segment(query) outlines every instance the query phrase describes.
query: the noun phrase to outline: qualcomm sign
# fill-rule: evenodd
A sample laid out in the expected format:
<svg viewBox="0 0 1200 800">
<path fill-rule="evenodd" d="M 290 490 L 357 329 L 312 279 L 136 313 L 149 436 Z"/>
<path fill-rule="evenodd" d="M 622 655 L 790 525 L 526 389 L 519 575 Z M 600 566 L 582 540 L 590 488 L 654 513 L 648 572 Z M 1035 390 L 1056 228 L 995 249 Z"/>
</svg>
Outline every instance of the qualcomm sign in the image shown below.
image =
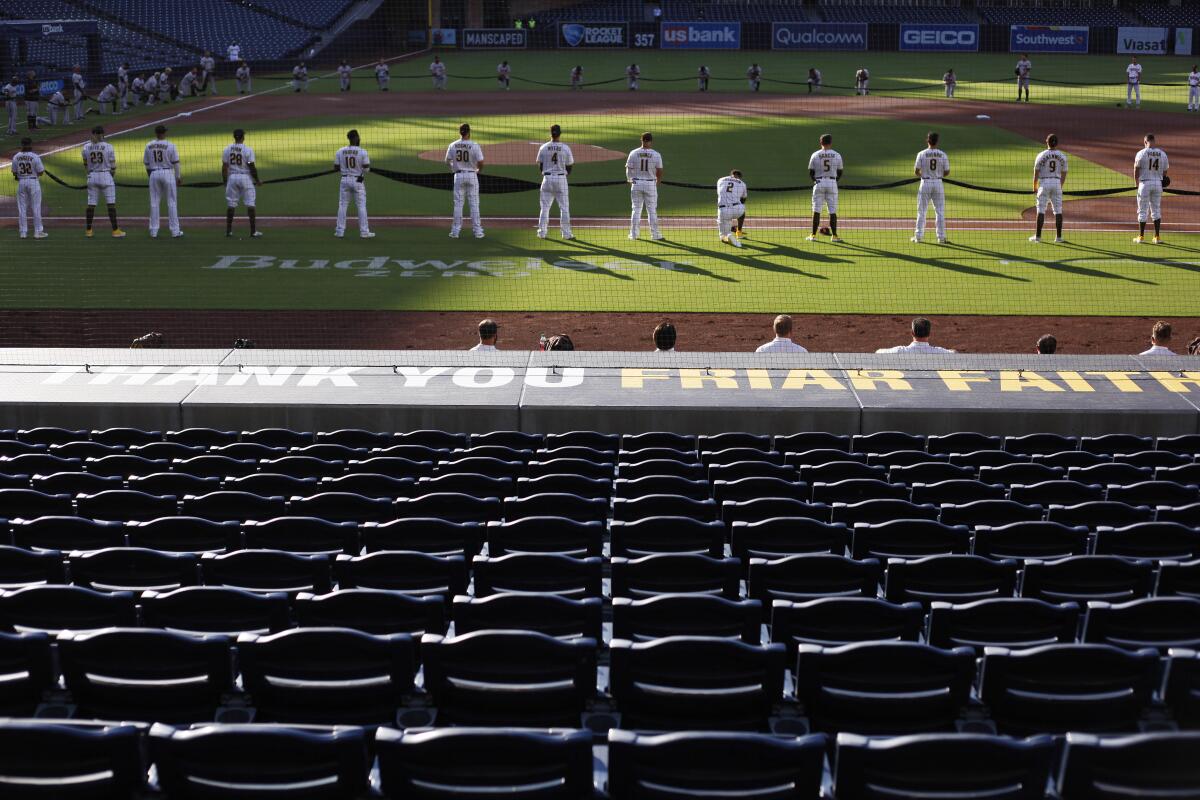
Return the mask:
<svg viewBox="0 0 1200 800">
<path fill-rule="evenodd" d="M 741 22 L 664 22 L 661 26 L 660 45 L 662 49 L 740 49 Z"/>
<path fill-rule="evenodd" d="M 975 52 L 979 51 L 979 25 L 930 25 L 906 24 L 901 26 L 900 39 L 900 51 L 930 51 Z"/>
<path fill-rule="evenodd" d="M 813 23 L 795 22 L 781 23 L 772 23 L 772 50 L 845 50 L 866 51 L 868 42 L 868 25 L 859 23 Z"/>
</svg>

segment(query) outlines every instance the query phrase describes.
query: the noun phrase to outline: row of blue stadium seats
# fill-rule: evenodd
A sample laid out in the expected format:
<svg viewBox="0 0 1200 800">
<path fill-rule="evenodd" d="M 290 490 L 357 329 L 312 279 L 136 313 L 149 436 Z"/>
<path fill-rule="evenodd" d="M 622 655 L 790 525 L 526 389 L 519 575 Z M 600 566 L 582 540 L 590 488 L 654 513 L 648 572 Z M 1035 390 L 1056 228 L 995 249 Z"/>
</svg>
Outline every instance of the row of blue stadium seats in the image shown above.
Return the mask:
<svg viewBox="0 0 1200 800">
<path fill-rule="evenodd" d="M 484 630 L 450 636 L 372 635 L 348 628 L 295 628 L 272 634 L 194 635 L 149 628 L 108 628 L 82 632 L 0 634 L 0 663 L 7 669 L 0 712 L 16 716 L 64 716 L 156 722 L 251 721 L 316 724 L 420 724 L 591 728 L 600 732 L 616 725 L 639 730 L 733 730 L 893 734 L 962 729 L 1018 735 L 1080 731 L 1111 733 L 1200 726 L 1200 653 L 1189 649 L 1129 650 L 1101 644 L 1055 644 L 1023 649 L 987 647 L 980 658 L 970 646 L 944 649 L 917 642 L 864 642 L 832 647 L 798 644 L 793 669 L 787 666 L 787 647 L 778 643 L 754 645 L 724 637 L 678 636 L 639 641 L 615 639 L 609 644 L 609 667 L 599 670 L 594 638 L 561 639 L 530 631 Z"/>
<path fill-rule="evenodd" d="M 1116 26 L 1137 25 L 1140 21 L 1135 15 L 1113 6 L 1092 6 L 1074 7 L 1070 9 L 991 5 L 977 7 L 985 22 L 997 24 L 1083 25 L 1090 26 Z"/>
<path fill-rule="evenodd" d="M 238 588 L 256 592 L 325 593 L 334 588 L 369 588 L 448 597 L 469 593 L 477 597 L 513 592 L 555 594 L 571 597 L 644 598 L 667 594 L 713 595 L 731 600 L 758 599 L 766 606 L 775 600 L 802 601 L 827 597 L 881 597 L 896 603 L 969 602 L 991 598 L 1023 597 L 1055 602 L 1124 601 L 1153 596 L 1200 596 L 1200 560 L 1159 562 L 1108 555 L 1087 555 L 1045 560 L 991 559 L 965 553 L 914 558 L 856 559 L 824 552 L 750 561 L 695 553 L 662 553 L 637 557 L 577 558 L 560 554 L 513 553 L 502 556 L 439 556 L 421 552 L 384 550 L 361 556 L 294 553 L 280 550 L 252 549 L 197 553 L 166 552 L 136 547 L 113 547 L 88 551 L 37 551 L 0 546 L 0 589 L 70 583 L 103 591 L 165 591 L 199 585 Z"/>
<path fill-rule="evenodd" d="M 711 732 L 644 734 L 616 729 L 609 731 L 597 760 L 592 732 L 581 730 L 412 729 L 340 727 L 303 729 L 266 725 L 198 725 L 191 728 L 121 723 L 16 720 L 0 723 L 0 769 L 32 799 L 57 796 L 41 787 L 63 784 L 86 788 L 96 797 L 142 796 L 152 763 L 152 787 L 171 797 L 210 800 L 229 797 L 224 787 L 237 785 L 241 798 L 280 797 L 302 784 L 321 788 L 309 796 L 323 800 L 355 800 L 373 791 L 384 797 L 447 800 L 469 797 L 517 796 L 558 800 L 653 797 L 657 800 L 689 800 L 705 796 L 778 798 L 782 800 L 875 800 L 900 797 L 995 797 L 1007 800 L 1043 800 L 1049 786 L 1060 800 L 1112 800 L 1134 796 L 1193 797 L 1200 789 L 1200 770 L 1193 756 L 1200 742 L 1198 733 L 1153 733 L 1108 737 L 1071 733 L 1060 743 L 1050 737 L 1014 738 L 974 734 L 926 734 L 881 738 L 842 733 L 835 738 Z M 110 767 L 97 773 L 97 762 Z"/>
</svg>

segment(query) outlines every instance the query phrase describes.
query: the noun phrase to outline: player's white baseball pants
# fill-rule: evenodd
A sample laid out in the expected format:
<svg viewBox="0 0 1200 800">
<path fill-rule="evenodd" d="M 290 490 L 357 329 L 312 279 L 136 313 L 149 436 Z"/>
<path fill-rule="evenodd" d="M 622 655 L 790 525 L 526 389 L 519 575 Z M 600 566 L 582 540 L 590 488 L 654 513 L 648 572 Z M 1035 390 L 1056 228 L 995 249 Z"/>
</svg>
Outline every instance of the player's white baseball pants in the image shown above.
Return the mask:
<svg viewBox="0 0 1200 800">
<path fill-rule="evenodd" d="M 82 120 L 84 117 L 84 93 L 76 88 L 73 95 L 75 119 Z"/>
<path fill-rule="evenodd" d="M 129 88 L 127 84 L 121 83 L 118 87 L 118 96 L 121 110 L 127 110 L 129 107 Z"/>
<path fill-rule="evenodd" d="M 1028 96 L 1030 84 L 1030 78 L 1026 77 L 1018 77 L 1018 97 L 1024 92 L 1026 96 Z"/>
<path fill-rule="evenodd" d="M 63 124 L 70 124 L 72 120 L 70 105 L 64 106 L 60 106 L 54 103 L 49 103 L 49 120 L 52 125 L 56 125 L 60 124 L 60 117 Z"/>
<path fill-rule="evenodd" d="M 1037 213 L 1044 214 L 1048 207 L 1054 214 L 1062 214 L 1062 188 L 1061 183 L 1058 179 L 1046 178 L 1040 180 L 1037 195 L 1036 205 Z"/>
<path fill-rule="evenodd" d="M 352 200 L 356 207 L 358 218 L 360 234 L 369 233 L 369 228 L 365 184 L 352 176 L 343 176 L 340 181 L 339 192 L 339 203 L 335 231 L 336 235 L 344 235 L 348 207 Z"/>
<path fill-rule="evenodd" d="M 293 79 L 292 84 L 293 89 L 297 92 L 307 91 L 308 85 L 308 79 Z"/>
<path fill-rule="evenodd" d="M 339 82 L 339 86 L 341 91 L 346 91 L 350 90 L 351 84 L 351 80 L 349 77 L 341 76 Z"/>
<path fill-rule="evenodd" d="M 39 110 L 39 104 L 36 100 L 32 101 L 25 101 L 25 111 L 27 117 L 37 117 Z"/>
<path fill-rule="evenodd" d="M 173 170 L 169 169 L 161 169 L 152 171 L 149 177 L 149 196 L 150 204 L 148 229 L 152 235 L 157 235 L 160 225 L 160 202 L 165 198 L 167 206 L 169 229 L 173 236 L 180 231 L 177 201 L 177 187 Z"/>
<path fill-rule="evenodd" d="M 628 80 L 628 88 L 631 90 L 639 90 L 639 82 L 637 78 L 632 78 Z"/>
<path fill-rule="evenodd" d="M 243 94 L 252 90 L 251 79 L 248 78 L 244 80 L 240 79 L 236 81 L 238 94 Z"/>
<path fill-rule="evenodd" d="M 827 179 L 820 179 L 814 184 L 812 198 L 812 210 L 814 214 L 821 213 L 823 207 L 828 209 L 828 214 L 836 214 L 838 210 L 838 186 L 835 180 Z"/>
<path fill-rule="evenodd" d="M 862 95 L 866 95 L 869 93 L 868 86 L 868 81 L 857 81 L 857 88 L 858 94 Z"/>
<path fill-rule="evenodd" d="M 657 215 L 658 185 L 655 180 L 635 180 L 631 185 L 631 199 L 632 209 L 630 231 L 630 236 L 634 238 L 638 237 L 640 233 L 640 224 L 644 207 L 652 237 L 657 238 L 661 236 L 659 228 Z"/>
<path fill-rule="evenodd" d="M 1140 106 L 1141 97 L 1140 86 L 1140 82 L 1131 82 L 1127 84 L 1127 96 L 1126 105 L 1129 105 L 1136 95 L 1136 104 Z"/>
<path fill-rule="evenodd" d="M 18 226 L 20 235 L 25 236 L 28 232 L 28 216 L 32 215 L 35 234 L 43 231 L 41 206 L 42 200 L 42 193 L 40 183 L 37 179 L 26 178 L 18 181 L 16 201 L 17 205 Z"/>
<path fill-rule="evenodd" d="M 946 230 L 944 206 L 945 201 L 944 192 L 944 186 L 941 180 L 922 179 L 918 189 L 918 203 L 915 232 L 915 238 L 921 239 L 924 234 L 928 205 L 933 204 L 935 214 L 936 234 L 939 240 L 944 240 L 946 236 Z"/>
<path fill-rule="evenodd" d="M 558 203 L 560 214 L 560 231 L 563 237 L 571 237 L 568 181 L 566 175 L 544 175 L 540 191 L 540 210 L 538 228 L 538 233 L 542 236 L 547 235 L 551 208 L 554 202 Z"/>
<path fill-rule="evenodd" d="M 433 88 L 435 89 L 444 90 L 447 85 L 447 78 L 444 76 L 435 76 L 433 79 Z"/>
<path fill-rule="evenodd" d="M 7 123 L 7 127 L 6 131 L 7 135 L 15 135 L 17 132 L 16 123 L 17 125 L 18 108 L 17 101 L 13 100 L 6 101 Z"/>
<path fill-rule="evenodd" d="M 108 172 L 89 172 L 87 178 L 87 205 L 93 207 L 98 205 L 98 200 L 102 195 L 107 205 L 115 205 L 116 199 L 116 189 L 112 174 Z"/>
<path fill-rule="evenodd" d="M 478 235 L 483 232 L 480 216 L 479 205 L 479 185 L 477 172 L 468 171 L 455 172 L 453 178 L 453 213 L 451 233 L 456 234 L 461 231 L 464 201 L 467 203 L 471 220 L 473 232 Z"/>
<path fill-rule="evenodd" d="M 1188 110 L 1200 110 L 1200 86 L 1189 86 L 1188 106 Z"/>
<path fill-rule="evenodd" d="M 1137 193 L 1137 213 L 1139 222 L 1156 221 L 1161 219 L 1161 202 L 1163 191 L 1162 183 L 1158 181 L 1141 181 L 1138 186 Z"/>
<path fill-rule="evenodd" d="M 390 76 L 386 77 L 381 77 L 377 78 L 377 82 L 380 90 L 385 91 L 389 90 Z"/>
<path fill-rule="evenodd" d="M 246 174 L 231 174 L 228 179 L 226 187 L 226 200 L 229 208 L 236 208 L 239 202 L 243 202 L 247 208 L 254 208 L 256 204 L 256 188 L 250 175 Z"/>
<path fill-rule="evenodd" d="M 738 203 L 718 207 L 718 225 L 719 235 L 724 238 L 730 236 L 736 221 L 741 215 L 745 213 L 745 208 L 744 204 Z"/>
<path fill-rule="evenodd" d="M 945 96 L 949 98 L 953 98 L 955 94 L 956 84 L 951 83 L 945 85 Z"/>
</svg>

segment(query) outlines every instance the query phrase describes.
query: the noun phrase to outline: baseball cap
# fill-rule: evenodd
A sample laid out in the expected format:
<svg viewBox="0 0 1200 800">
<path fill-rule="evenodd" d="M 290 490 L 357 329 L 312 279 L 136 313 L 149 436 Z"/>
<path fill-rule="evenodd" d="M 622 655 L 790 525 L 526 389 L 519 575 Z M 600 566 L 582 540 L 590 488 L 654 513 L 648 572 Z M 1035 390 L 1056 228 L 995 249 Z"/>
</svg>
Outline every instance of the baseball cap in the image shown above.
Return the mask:
<svg viewBox="0 0 1200 800">
<path fill-rule="evenodd" d="M 459 131 L 460 135 L 465 135 L 470 133 L 471 129 L 470 125 L 466 123 L 460 124 Z"/>
<path fill-rule="evenodd" d="M 155 127 L 155 135 L 161 135 L 166 134 L 168 130 L 166 126 L 161 124 Z"/>
<path fill-rule="evenodd" d="M 551 136 L 556 136 L 561 135 L 561 126 L 557 124 L 553 124 L 550 129 Z"/>
<path fill-rule="evenodd" d="M 105 131 L 103 127 L 99 125 L 92 128 L 91 133 L 98 135 L 103 135 Z"/>
</svg>

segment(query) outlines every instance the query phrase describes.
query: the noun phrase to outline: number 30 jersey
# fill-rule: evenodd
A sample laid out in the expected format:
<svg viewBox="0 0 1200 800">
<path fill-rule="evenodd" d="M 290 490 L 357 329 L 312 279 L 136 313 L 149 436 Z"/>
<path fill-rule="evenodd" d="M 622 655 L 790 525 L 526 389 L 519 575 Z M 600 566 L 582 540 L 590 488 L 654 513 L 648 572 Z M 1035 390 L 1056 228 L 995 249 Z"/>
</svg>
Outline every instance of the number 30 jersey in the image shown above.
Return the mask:
<svg viewBox="0 0 1200 800">
<path fill-rule="evenodd" d="M 453 172 L 478 172 L 480 163 L 484 160 L 484 155 L 481 147 L 475 141 L 459 139 L 450 144 L 446 152 L 445 160 Z"/>
<path fill-rule="evenodd" d="M 336 152 L 334 162 L 335 168 L 339 169 L 343 177 L 362 177 L 370 163 L 368 153 L 364 148 L 357 146 L 346 146 L 341 148 Z"/>
<path fill-rule="evenodd" d="M 926 148 L 917 155 L 914 168 L 919 171 L 922 180 L 940 179 L 944 177 L 949 168 L 947 155 L 938 148 Z"/>
</svg>

